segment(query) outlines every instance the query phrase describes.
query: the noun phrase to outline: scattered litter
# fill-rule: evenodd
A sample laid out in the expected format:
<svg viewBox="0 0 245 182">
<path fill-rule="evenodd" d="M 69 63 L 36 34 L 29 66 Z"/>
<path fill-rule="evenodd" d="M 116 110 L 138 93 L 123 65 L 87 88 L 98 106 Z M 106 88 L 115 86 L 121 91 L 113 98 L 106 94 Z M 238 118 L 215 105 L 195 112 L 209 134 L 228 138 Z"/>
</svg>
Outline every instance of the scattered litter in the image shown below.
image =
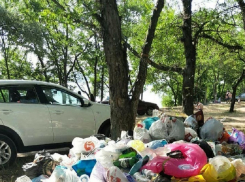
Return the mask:
<svg viewBox="0 0 245 182">
<path fill-rule="evenodd" d="M 154 116 L 136 124 L 133 132 L 130 136 L 128 132 L 122 130 L 121 137 L 118 141 L 114 141 L 101 135 L 96 135 L 86 138 L 75 137 L 72 142 L 73 147 L 70 150 L 68 155 L 61 155 L 57 153 L 51 154 L 45 151 L 41 151 L 36 154 L 33 160 L 21 166 L 26 174 L 18 178 L 15 182 L 118 182 L 162 182 L 173 181 L 178 182 L 182 181 L 195 182 L 206 182 L 239 181 L 240 177 L 245 175 L 245 160 L 244 156 L 245 146 L 245 136 L 243 132 L 233 128 L 231 133 L 226 131 L 222 123 L 224 120 L 217 120 L 214 118 L 209 118 L 204 122 L 203 112 L 199 112 L 187 117 L 184 122 L 181 121 L 176 118 L 154 111 Z"/>
</svg>

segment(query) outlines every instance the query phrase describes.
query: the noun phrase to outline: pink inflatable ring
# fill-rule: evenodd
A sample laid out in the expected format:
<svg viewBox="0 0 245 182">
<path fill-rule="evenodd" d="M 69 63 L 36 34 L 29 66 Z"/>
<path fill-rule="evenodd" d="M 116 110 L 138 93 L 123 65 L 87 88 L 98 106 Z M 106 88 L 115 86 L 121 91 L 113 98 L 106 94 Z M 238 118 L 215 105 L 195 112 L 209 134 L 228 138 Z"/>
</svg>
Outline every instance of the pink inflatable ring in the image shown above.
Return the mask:
<svg viewBox="0 0 245 182">
<path fill-rule="evenodd" d="M 205 153 L 202 148 L 199 147 L 199 145 L 190 143 L 183 143 L 179 144 L 169 144 L 164 146 L 167 147 L 171 149 L 171 152 L 177 151 L 181 151 L 181 158 L 174 158 L 167 156 L 156 156 L 140 169 L 146 169 L 150 170 L 155 173 L 160 173 L 162 170 L 165 174 L 179 178 L 184 178 L 194 176 L 199 174 L 202 168 L 206 163 L 207 165 L 207 157 Z"/>
</svg>

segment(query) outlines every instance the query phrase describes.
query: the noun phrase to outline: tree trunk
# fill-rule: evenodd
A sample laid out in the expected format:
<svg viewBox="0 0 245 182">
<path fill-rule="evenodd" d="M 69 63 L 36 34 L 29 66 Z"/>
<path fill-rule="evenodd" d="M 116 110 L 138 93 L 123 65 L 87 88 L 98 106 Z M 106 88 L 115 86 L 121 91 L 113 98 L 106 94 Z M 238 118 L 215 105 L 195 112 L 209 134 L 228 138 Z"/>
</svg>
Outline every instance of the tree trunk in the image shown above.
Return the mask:
<svg viewBox="0 0 245 182">
<path fill-rule="evenodd" d="M 6 68 L 7 74 L 8 79 L 10 79 L 10 74 L 8 64 L 8 51 L 6 51 L 10 48 L 8 46 L 7 48 L 5 42 L 4 37 L 4 33 L 2 29 L 2 41 L 3 47 L 2 45 L 2 50 L 4 54 L 4 59 Z"/>
<path fill-rule="evenodd" d="M 117 138 L 122 130 L 126 131 L 132 128 L 127 127 L 133 125 L 131 124 L 134 120 L 133 114 L 130 105 L 128 95 L 128 66 L 126 58 L 124 56 L 123 50 L 121 42 L 122 42 L 121 31 L 121 24 L 118 12 L 117 5 L 115 0 L 101 0 L 101 14 L 102 12 L 101 18 L 102 18 L 101 22 L 103 33 L 103 42 L 106 60 L 108 66 L 109 76 L 109 91 L 110 95 L 111 115 L 111 133 L 112 139 L 117 139 Z"/>
<path fill-rule="evenodd" d="M 243 0 L 237 0 L 237 1 L 242 12 L 242 17 L 244 29 L 245 31 L 245 4 Z"/>
<path fill-rule="evenodd" d="M 88 99 L 91 95 L 91 91 L 90 88 L 89 83 L 86 76 L 84 72 L 84 70 L 79 63 L 78 59 L 77 62 L 76 60 L 79 69 L 82 74 L 86 84 L 88 90 L 88 94 L 86 91 L 86 95 L 88 96 Z M 81 90 L 81 87 L 80 88 Z"/>
<path fill-rule="evenodd" d="M 244 69 L 241 75 L 238 79 L 236 83 L 232 86 L 232 90 L 233 90 L 231 103 L 230 108 L 230 112 L 234 112 L 234 108 L 235 102 L 236 91 L 238 86 L 242 81 L 245 77 L 245 71 Z"/>
<path fill-rule="evenodd" d="M 101 69 L 102 74 L 101 79 L 101 100 L 102 102 L 104 95 L 104 91 L 103 93 L 104 89 L 104 66 L 102 66 L 102 71 Z"/>
<path fill-rule="evenodd" d="M 147 64 L 148 56 L 154 36 L 155 29 L 157 24 L 158 18 L 162 9 L 164 4 L 164 0 L 158 0 L 157 6 L 154 10 L 152 17 L 145 44 L 143 47 L 142 56 L 140 61 L 140 65 L 134 92 L 131 100 L 129 100 L 128 93 L 129 70 L 128 65 L 126 53 L 126 45 L 121 45 L 122 39 L 121 24 L 116 2 L 116 0 L 101 0 L 101 18 L 98 19 L 101 23 L 103 34 L 103 42 L 106 60 L 108 66 L 109 74 L 109 90 L 110 94 L 111 116 L 111 136 L 114 140 L 118 138 L 122 130 L 131 130 L 133 129 L 136 116 L 136 110 L 140 94 L 143 90 L 143 84 L 144 86 L 147 70 Z"/>
<path fill-rule="evenodd" d="M 36 54 L 41 65 L 42 71 L 44 75 L 46 83 L 47 82 L 49 82 L 49 78 L 47 74 L 47 72 L 43 59 L 39 54 L 37 51 Z"/>
<path fill-rule="evenodd" d="M 214 101 L 218 100 L 217 99 L 217 84 L 216 81 L 213 85 L 213 93 Z"/>
<path fill-rule="evenodd" d="M 183 72 L 183 86 L 182 90 L 183 104 L 183 111 L 188 115 L 194 114 L 193 113 L 193 100 L 194 80 L 195 75 L 196 59 L 196 49 L 192 42 L 192 28 L 191 23 L 192 25 L 191 12 L 191 4 L 192 0 L 182 0 L 183 4 L 184 11 L 183 18 L 183 28 L 182 26 L 183 34 L 183 41 L 184 45 L 186 62 L 186 66 Z"/>
<path fill-rule="evenodd" d="M 97 55 L 95 59 L 94 70 L 94 81 L 93 85 L 94 89 L 93 94 L 95 100 L 97 94 L 97 92 L 96 94 L 97 88 L 97 67 L 98 59 Z M 91 100 L 93 99 L 91 98 L 90 98 Z M 94 99 L 93 101 L 95 101 Z"/>
</svg>

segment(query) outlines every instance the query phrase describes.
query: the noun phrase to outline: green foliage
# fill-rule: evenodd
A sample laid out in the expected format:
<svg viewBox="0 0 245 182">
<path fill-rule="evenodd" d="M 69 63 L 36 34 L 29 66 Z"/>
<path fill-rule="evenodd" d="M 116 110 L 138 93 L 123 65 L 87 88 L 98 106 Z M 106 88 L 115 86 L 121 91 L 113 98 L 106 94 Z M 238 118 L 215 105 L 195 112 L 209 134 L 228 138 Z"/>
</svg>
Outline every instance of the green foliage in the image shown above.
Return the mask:
<svg viewBox="0 0 245 182">
<path fill-rule="evenodd" d="M 166 107 L 170 107 L 174 106 L 174 102 L 171 95 L 166 95 L 168 96 L 164 96 L 163 95 L 162 100 L 161 104 L 162 102 L 162 106 Z"/>
<path fill-rule="evenodd" d="M 87 79 L 92 91 L 94 87 L 98 96 L 100 92 L 102 70 L 104 70 L 104 84 L 109 85 L 108 71 L 105 62 L 101 32 L 99 24 L 94 17 L 99 16 L 97 3 L 90 0 L 62 0 L 58 1 L 20 0 L 2 0 L 0 4 L 0 18 L 1 78 L 7 78 L 7 65 L 9 65 L 10 78 L 34 78 L 40 80 L 53 81 L 64 84 L 68 81 L 74 81 L 74 72 L 81 81 Z M 239 77 L 244 67 L 244 60 L 245 54 L 243 49 L 239 50 L 229 48 L 223 44 L 244 46 L 244 32 L 242 17 L 236 1 L 231 0 L 221 4 L 217 4 L 215 9 L 205 7 L 200 3 L 200 9 L 193 11 L 192 20 L 192 34 L 196 44 L 197 53 L 194 95 L 194 100 L 202 101 L 222 97 L 227 89 L 231 89 Z M 175 3 L 178 1 L 169 1 L 165 5 L 160 17 L 149 57 L 153 61 L 160 65 L 182 68 L 186 67 L 183 44 L 182 23 L 181 5 Z M 152 11 L 154 7 L 154 1 L 140 0 L 133 0 L 129 1 L 117 1 L 122 24 L 123 38 L 140 54 L 148 27 Z M 169 95 L 165 100 L 173 100 L 175 104 L 181 104 L 182 74 L 169 71 L 159 71 L 149 65 L 146 85 L 153 85 L 153 92 L 165 93 Z M 130 72 L 130 78 L 134 83 L 137 73 L 140 59 L 127 50 L 127 55 Z M 30 52 L 34 53 L 38 59 L 33 65 L 27 60 L 27 56 Z M 76 56 L 83 70 L 83 76 L 81 69 L 74 62 Z M 245 91 L 244 82 L 238 88 L 238 92 Z M 205 38 L 204 34 L 211 36 L 213 40 Z M 7 43 L 3 46 L 3 40 Z"/>
<path fill-rule="evenodd" d="M 42 37 L 41 28 L 36 22 L 26 22 L 24 21 L 20 18 L 16 14 L 9 12 L 0 5 L 0 28 L 5 35 L 12 35 L 8 37 L 15 41 L 15 43 L 24 46 L 28 46 L 28 43 L 32 43 L 34 42 L 40 45 L 42 44 L 42 40 L 41 35 Z"/>
<path fill-rule="evenodd" d="M 34 79 L 33 74 L 33 72 L 34 70 L 31 62 L 27 61 L 25 52 L 24 54 L 20 51 L 15 49 L 13 50 L 9 50 L 11 51 L 8 64 L 10 74 L 10 78 L 13 79 Z M 8 79 L 7 77 L 5 60 L 3 59 L 0 60 L 0 64 L 1 70 L 0 68 L 1 73 L 0 78 L 3 79 Z"/>
</svg>

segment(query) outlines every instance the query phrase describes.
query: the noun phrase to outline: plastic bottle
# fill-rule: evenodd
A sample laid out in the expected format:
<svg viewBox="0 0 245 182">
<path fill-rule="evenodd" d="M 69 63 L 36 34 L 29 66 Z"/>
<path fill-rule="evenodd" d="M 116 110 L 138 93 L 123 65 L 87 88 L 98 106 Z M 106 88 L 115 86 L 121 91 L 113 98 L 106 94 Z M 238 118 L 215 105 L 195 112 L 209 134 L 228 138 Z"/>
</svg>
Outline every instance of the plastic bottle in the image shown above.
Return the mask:
<svg viewBox="0 0 245 182">
<path fill-rule="evenodd" d="M 137 172 L 141 170 L 139 169 L 149 161 L 149 156 L 145 155 L 147 156 L 145 156 L 132 166 L 129 172 L 130 175 L 133 175 Z"/>
<path fill-rule="evenodd" d="M 84 174 L 80 176 L 79 180 L 82 182 L 88 182 L 89 180 L 89 176 L 85 174 Z"/>
<path fill-rule="evenodd" d="M 149 182 L 151 181 L 142 175 L 140 174 L 142 173 L 137 172 L 133 175 L 137 182 Z"/>
<path fill-rule="evenodd" d="M 168 144 L 166 140 L 155 140 L 151 142 L 146 145 L 150 147 L 148 148 L 155 149 L 160 147 L 164 147 L 164 145 Z"/>
<path fill-rule="evenodd" d="M 113 162 L 114 165 L 118 167 L 125 168 L 130 168 L 139 160 L 135 157 L 130 157 L 132 158 L 125 158 L 119 159 Z"/>
</svg>

